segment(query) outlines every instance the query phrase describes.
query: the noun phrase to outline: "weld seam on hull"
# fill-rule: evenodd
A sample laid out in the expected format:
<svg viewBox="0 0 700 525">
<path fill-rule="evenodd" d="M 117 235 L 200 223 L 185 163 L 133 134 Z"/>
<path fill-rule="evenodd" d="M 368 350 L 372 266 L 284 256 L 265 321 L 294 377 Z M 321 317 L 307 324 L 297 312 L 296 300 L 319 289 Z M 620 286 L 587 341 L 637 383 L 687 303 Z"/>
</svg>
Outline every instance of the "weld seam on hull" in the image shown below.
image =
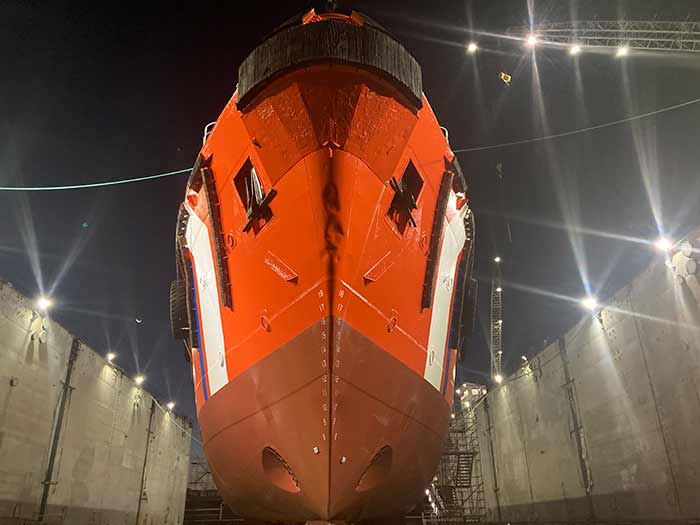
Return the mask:
<svg viewBox="0 0 700 525">
<path fill-rule="evenodd" d="M 247 420 L 265 410 L 268 409 L 292 396 L 308 387 L 308 386 L 322 378 L 324 374 L 322 373 L 299 387 L 293 390 L 276 400 L 260 408 L 254 412 L 226 425 L 202 442 L 205 445 L 226 430 L 238 424 Z"/>
<path fill-rule="evenodd" d="M 396 412 L 402 415 L 407 418 L 439 437 L 440 434 L 421 421 L 391 405 L 354 384 L 346 380 L 343 380 L 345 384 L 349 385 L 356 390 L 366 395 L 375 401 Z"/>
</svg>

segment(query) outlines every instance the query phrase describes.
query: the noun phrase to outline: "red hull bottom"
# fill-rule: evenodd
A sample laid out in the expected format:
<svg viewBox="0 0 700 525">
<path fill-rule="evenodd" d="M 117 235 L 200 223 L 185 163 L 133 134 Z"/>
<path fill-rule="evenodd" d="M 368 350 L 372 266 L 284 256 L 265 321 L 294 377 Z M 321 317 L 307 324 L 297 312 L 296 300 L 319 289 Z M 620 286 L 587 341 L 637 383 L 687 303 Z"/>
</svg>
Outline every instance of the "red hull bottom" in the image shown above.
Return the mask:
<svg viewBox="0 0 700 525">
<path fill-rule="evenodd" d="M 273 353 L 235 378 L 206 402 L 199 415 L 205 451 L 221 496 L 232 508 L 246 517 L 269 521 L 364 520 L 382 516 L 403 516 L 412 511 L 433 476 L 447 427 L 449 407 L 438 391 L 427 382 L 342 320 L 322 319 Z M 332 346 L 332 360 L 325 351 Z"/>
</svg>

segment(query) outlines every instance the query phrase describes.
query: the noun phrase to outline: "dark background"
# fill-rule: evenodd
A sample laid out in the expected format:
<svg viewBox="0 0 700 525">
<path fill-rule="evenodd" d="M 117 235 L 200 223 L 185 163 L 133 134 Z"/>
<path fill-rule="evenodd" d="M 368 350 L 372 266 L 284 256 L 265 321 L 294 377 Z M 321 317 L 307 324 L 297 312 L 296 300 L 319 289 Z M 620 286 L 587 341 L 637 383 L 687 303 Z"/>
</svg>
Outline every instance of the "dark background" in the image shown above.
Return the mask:
<svg viewBox="0 0 700 525">
<path fill-rule="evenodd" d="M 197 154 L 204 125 L 215 119 L 235 89 L 238 65 L 269 31 L 313 2 L 198 2 L 193 4 L 0 2 L 0 186 L 75 184 L 135 177 L 191 167 Z M 634 122 L 546 142 L 460 154 L 477 220 L 478 258 L 476 273 L 481 282 L 479 332 L 471 339 L 461 377 L 488 383 L 488 295 L 494 254 L 503 256 L 505 368 L 515 367 L 522 353 L 533 353 L 585 315 L 575 300 L 589 293 L 607 298 L 658 255 L 650 246 L 611 235 L 653 240 L 661 233 L 674 237 L 699 224 L 700 108 L 699 104 Z M 469 36 L 469 29 L 502 33 L 509 27 L 550 20 L 585 19 L 700 19 L 700 5 L 696 0 L 564 1 L 374 1 L 344 3 L 370 15 L 391 30 L 422 63 L 425 91 L 454 149 L 493 144 L 583 128 L 698 98 L 700 55 L 637 52 L 618 60 L 611 51 L 585 53 L 575 60 L 563 50 L 539 48 L 534 56 L 516 41 Z M 168 330 L 168 286 L 174 275 L 174 225 L 187 174 L 153 181 L 99 189 L 31 193 L 0 191 L 0 276 L 31 297 L 49 292 L 57 303 L 51 315 L 100 352 L 118 352 L 117 363 L 130 373 L 146 373 L 146 387 L 164 401 L 175 399 L 182 414 L 194 417 L 190 370 Z M 465 54 L 465 42 L 476 37 L 481 48 L 475 56 Z M 514 76 L 509 88 L 497 78 L 502 70 Z M 503 181 L 497 178 L 496 164 L 502 163 Z M 505 234 L 506 221 L 510 226 L 512 243 Z"/>
</svg>

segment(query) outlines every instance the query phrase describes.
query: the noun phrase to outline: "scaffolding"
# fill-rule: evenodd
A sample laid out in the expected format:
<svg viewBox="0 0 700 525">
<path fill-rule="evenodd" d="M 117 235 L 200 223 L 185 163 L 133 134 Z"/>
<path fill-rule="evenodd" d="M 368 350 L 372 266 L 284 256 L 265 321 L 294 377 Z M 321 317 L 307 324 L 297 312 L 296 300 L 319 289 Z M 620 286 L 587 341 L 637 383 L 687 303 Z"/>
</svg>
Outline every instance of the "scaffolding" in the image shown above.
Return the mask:
<svg viewBox="0 0 700 525">
<path fill-rule="evenodd" d="M 533 33 L 543 44 L 577 45 L 589 47 L 603 47 L 612 48 L 624 46 L 630 49 L 645 50 L 660 50 L 690 52 L 700 52 L 700 21 L 672 21 L 642 20 L 636 21 L 614 20 L 580 20 L 576 21 L 543 23 L 533 28 L 526 27 L 510 28 L 507 33 L 524 38 Z"/>
<path fill-rule="evenodd" d="M 190 464 L 190 477 L 187 489 L 186 496 L 183 525 L 218 525 L 230 523 L 241 523 L 242 519 L 235 514 L 223 501 L 216 488 L 207 461 L 202 457 L 194 457 Z"/>
<path fill-rule="evenodd" d="M 484 521 L 486 514 L 484 488 L 475 413 L 471 409 L 486 392 L 485 388 L 481 385 L 466 383 L 457 392 L 454 415 L 445 443 L 442 456 L 434 479 L 426 493 L 423 521 L 424 525 L 441 524 L 463 524 Z"/>
</svg>

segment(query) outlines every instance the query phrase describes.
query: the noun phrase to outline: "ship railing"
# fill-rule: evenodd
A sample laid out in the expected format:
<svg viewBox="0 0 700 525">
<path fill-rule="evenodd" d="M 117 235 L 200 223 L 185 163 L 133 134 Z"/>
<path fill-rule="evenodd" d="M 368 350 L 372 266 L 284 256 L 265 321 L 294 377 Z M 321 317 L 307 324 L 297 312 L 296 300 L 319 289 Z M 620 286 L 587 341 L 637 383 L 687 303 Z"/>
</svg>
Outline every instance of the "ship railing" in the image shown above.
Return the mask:
<svg viewBox="0 0 700 525">
<path fill-rule="evenodd" d="M 202 141 L 202 145 L 204 145 L 205 144 L 208 137 L 211 133 L 216 123 L 216 121 L 215 121 L 208 123 L 204 128 L 204 129 Z"/>
<path fill-rule="evenodd" d="M 449 146 L 449 132 L 447 128 L 443 126 L 440 126 L 440 128 L 442 132 L 445 137 L 448 144 Z"/>
</svg>

